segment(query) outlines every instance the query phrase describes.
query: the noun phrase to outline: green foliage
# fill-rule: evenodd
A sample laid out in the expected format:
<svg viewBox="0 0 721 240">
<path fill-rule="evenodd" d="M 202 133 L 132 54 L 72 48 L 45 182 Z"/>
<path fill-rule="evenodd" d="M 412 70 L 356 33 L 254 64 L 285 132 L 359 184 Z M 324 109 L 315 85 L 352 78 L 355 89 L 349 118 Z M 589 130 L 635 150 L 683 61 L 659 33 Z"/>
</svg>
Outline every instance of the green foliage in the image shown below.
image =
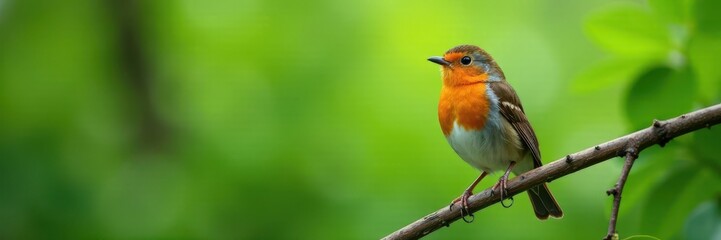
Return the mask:
<svg viewBox="0 0 721 240">
<path fill-rule="evenodd" d="M 540 141 L 545 163 L 650 124 L 650 120 L 719 101 L 721 72 L 716 58 L 721 55 L 715 1 L 650 1 L 648 6 L 629 4 L 609 6 L 607 0 L 479 1 L 293 1 L 287 0 L 137 1 L 137 43 L 143 50 L 141 68 L 146 71 L 148 84 L 139 88 L 129 76 L 117 14 L 118 7 L 104 0 L 44 1 L 0 0 L 0 239 L 377 239 L 419 218 L 456 198 L 479 173 L 459 159 L 439 132 L 436 109 L 440 84 L 439 67 L 424 60 L 459 44 L 478 44 L 494 56 L 521 98 Z M 718 185 L 718 127 L 671 143 L 664 149 L 653 148 L 643 152 L 631 175 L 624 198 L 619 226 L 621 235 L 684 236 L 706 216 L 681 229 L 695 207 L 712 196 L 697 193 L 699 187 Z M 491 207 L 477 214 L 474 224 L 457 223 L 431 234 L 427 239 L 597 239 L 603 236 L 608 219 L 602 206 L 611 202 L 603 193 L 616 179 L 619 166 L 604 162 L 548 184 L 566 214 L 562 220 L 537 221 L 523 193 L 512 208 Z M 589 43 L 583 34 L 582 19 L 589 19 L 584 30 L 610 57 Z M 683 188 L 678 197 L 661 183 Z M 493 176 L 481 182 L 479 189 L 495 184 Z M 147 124 L 148 116 L 156 118 L 162 129 Z M 666 218 L 653 220 L 661 226 L 643 225 L 650 218 Z M 578 69 L 590 69 L 571 82 Z M 674 208 L 663 212 L 653 212 L 662 205 Z M 673 199 L 651 201 L 648 195 Z M 694 175 L 683 180 L 681 173 Z"/>
<path fill-rule="evenodd" d="M 673 117 L 690 110 L 695 99 L 696 85 L 694 78 L 689 68 L 677 71 L 668 67 L 659 67 L 651 68 L 637 77 L 626 96 L 625 105 L 626 114 L 631 122 L 631 130 L 640 129 L 649 126 L 652 119 L 665 119 Z"/>
<path fill-rule="evenodd" d="M 707 34 L 711 35 L 715 37 L 721 37 L 721 26 L 719 25 L 721 22 L 721 15 L 718 14 L 718 9 L 721 8 L 721 2 L 713 0 L 695 0 L 695 7 L 693 8 L 695 17 L 694 23 L 697 31 L 702 34 Z"/>
<path fill-rule="evenodd" d="M 671 45 L 669 34 L 665 26 L 657 20 L 650 12 L 638 5 L 627 4 L 625 5 L 619 5 L 599 12 L 591 16 L 588 20 L 586 26 L 589 36 L 605 49 L 615 54 L 623 56 L 663 56 L 666 51 Z"/>
<path fill-rule="evenodd" d="M 699 205 L 691 214 L 685 224 L 684 229 L 684 238 L 694 240 L 717 239 L 721 238 L 721 208 L 719 201 L 710 201 Z"/>
<path fill-rule="evenodd" d="M 579 92 L 587 92 L 618 84 L 624 83 L 628 81 L 640 71 L 646 64 L 642 61 L 635 59 L 608 59 L 592 66 L 584 71 L 575 78 L 572 84 L 572 89 Z"/>
<path fill-rule="evenodd" d="M 691 37 L 688 48 L 688 58 L 693 69 L 697 76 L 701 92 L 700 93 L 702 102 L 710 104 L 714 102 L 718 102 L 721 98 L 721 68 L 719 68 L 717 64 L 718 56 L 721 56 L 721 37 L 714 37 L 704 33 L 700 33 Z"/>
<path fill-rule="evenodd" d="M 719 147 L 718 142 L 721 137 L 721 128 L 713 128 L 709 130 L 699 131 L 693 134 L 693 140 L 691 144 L 691 148 L 693 155 L 697 160 L 702 162 L 706 166 L 717 171 L 717 172 L 721 172 L 721 156 L 719 156 Z"/>
<path fill-rule="evenodd" d="M 649 0 L 649 8 L 639 5 L 622 5 L 595 13 L 587 20 L 587 30 L 590 36 L 597 44 L 615 55 L 615 60 L 601 63 L 583 72 L 575 81 L 574 86 L 577 91 L 597 90 L 615 85 L 627 87 L 623 109 L 631 131 L 650 126 L 652 119 L 666 119 L 691 110 L 694 106 L 716 104 L 721 97 L 721 71 L 716 60 L 721 53 L 721 41 L 718 37 L 721 30 L 721 18 L 717 11 L 720 1 L 704 0 Z M 711 221 L 713 215 L 702 211 L 710 209 L 709 204 L 698 206 L 704 201 L 718 197 L 721 172 L 721 150 L 718 146 L 719 129 L 697 131 L 692 137 L 673 140 L 664 151 L 644 151 L 636 166 L 641 170 L 633 171 L 625 190 L 620 219 L 633 218 L 640 213 L 636 225 L 630 224 L 620 227 L 621 232 L 647 234 L 665 239 L 681 236 L 690 239 L 713 239 L 710 234 L 721 229 L 716 225 L 705 221 Z M 686 228 L 682 229 L 679 219 L 686 219 Z M 701 233 L 690 233 L 698 228 Z M 690 212 L 698 207 L 695 213 Z"/>
<path fill-rule="evenodd" d="M 644 202 L 640 204 L 641 210 L 641 220 L 640 231 L 664 239 L 668 239 L 676 235 L 682 229 L 683 225 L 678 223 L 680 219 L 686 219 L 695 206 L 715 195 L 715 192 L 721 190 L 721 188 L 712 186 L 714 184 L 718 182 L 705 171 L 698 167 L 685 163 L 681 160 L 675 159 L 677 163 L 669 169 L 666 169 L 665 177 L 657 179 L 657 184 L 652 188 L 648 192 Z M 636 189 L 627 189 L 633 191 Z"/>
<path fill-rule="evenodd" d="M 677 24 L 683 24 L 688 22 L 689 20 L 690 11 L 693 0 L 649 0 L 648 3 L 656 17 L 660 18 L 667 21 L 668 23 Z"/>
</svg>

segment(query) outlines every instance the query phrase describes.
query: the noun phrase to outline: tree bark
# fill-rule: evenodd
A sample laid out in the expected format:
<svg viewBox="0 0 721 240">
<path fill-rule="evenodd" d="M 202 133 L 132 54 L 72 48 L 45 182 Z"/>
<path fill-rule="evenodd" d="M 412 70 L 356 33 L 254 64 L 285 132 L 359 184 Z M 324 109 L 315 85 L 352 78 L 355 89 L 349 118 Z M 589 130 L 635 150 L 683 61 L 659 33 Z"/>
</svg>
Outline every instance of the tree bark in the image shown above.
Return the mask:
<svg viewBox="0 0 721 240">
<path fill-rule="evenodd" d="M 721 123 L 721 103 L 685 114 L 669 120 L 661 121 L 654 120 L 652 126 L 638 131 L 575 153 L 570 154 L 563 158 L 527 172 L 514 178 L 508 182 L 508 193 L 512 196 L 522 192 L 536 185 L 554 180 L 609 159 L 620 156 L 626 156 L 629 146 L 636 146 L 636 154 L 653 145 L 658 144 L 663 147 L 667 142 L 674 138 L 693 131 L 704 128 L 709 128 L 714 125 Z M 438 210 L 388 235 L 383 239 L 416 239 L 427 235 L 444 226 L 448 226 L 455 221 L 461 218 L 460 208 L 449 209 L 446 204 Z M 470 197 L 468 201 L 470 213 L 472 213 L 499 202 L 499 195 L 493 195 L 489 188 Z"/>
</svg>

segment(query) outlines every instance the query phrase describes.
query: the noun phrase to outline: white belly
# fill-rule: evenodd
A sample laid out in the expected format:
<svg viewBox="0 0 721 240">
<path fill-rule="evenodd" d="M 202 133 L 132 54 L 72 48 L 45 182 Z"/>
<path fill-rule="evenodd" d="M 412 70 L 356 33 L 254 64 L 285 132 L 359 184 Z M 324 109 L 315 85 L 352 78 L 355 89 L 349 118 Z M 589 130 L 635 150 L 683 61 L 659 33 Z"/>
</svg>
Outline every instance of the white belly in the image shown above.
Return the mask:
<svg viewBox="0 0 721 240">
<path fill-rule="evenodd" d="M 500 116 L 496 118 L 490 117 L 482 130 L 467 130 L 455 122 L 452 130 L 447 139 L 447 140 L 456 153 L 465 161 L 472 166 L 482 171 L 490 173 L 501 170 L 505 171 L 512 160 L 518 164 L 514 168 L 514 173 L 519 173 L 527 171 L 533 168 L 533 162 L 528 151 L 524 149 L 520 139 L 510 123 Z"/>
</svg>

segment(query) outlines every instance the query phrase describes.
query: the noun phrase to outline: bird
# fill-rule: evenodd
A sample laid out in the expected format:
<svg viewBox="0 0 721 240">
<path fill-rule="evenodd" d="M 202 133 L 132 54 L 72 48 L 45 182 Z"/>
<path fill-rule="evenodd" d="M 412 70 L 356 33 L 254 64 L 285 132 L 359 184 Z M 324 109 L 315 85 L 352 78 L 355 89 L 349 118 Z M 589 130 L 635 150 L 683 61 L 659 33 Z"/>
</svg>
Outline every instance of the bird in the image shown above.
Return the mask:
<svg viewBox="0 0 721 240">
<path fill-rule="evenodd" d="M 465 221 L 464 210 L 472 216 L 468 210 L 468 200 L 477 184 L 487 175 L 497 171 L 505 171 L 493 188 L 493 192 L 499 190 L 502 202 L 507 191 L 507 182 L 511 171 L 517 175 L 542 166 L 539 144 L 535 133 L 525 113 L 519 97 L 507 81 L 503 72 L 494 59 L 482 48 L 472 45 L 460 45 L 450 49 L 442 56 L 428 57 L 429 61 L 441 66 L 442 85 L 438 107 L 438 116 L 442 132 L 452 149 L 468 164 L 482 172 L 462 194 L 451 202 L 450 207 L 460 202 L 462 215 Z M 539 219 L 544 220 L 550 217 L 559 218 L 563 217 L 563 212 L 546 184 L 542 183 L 527 190 L 535 215 Z"/>
</svg>

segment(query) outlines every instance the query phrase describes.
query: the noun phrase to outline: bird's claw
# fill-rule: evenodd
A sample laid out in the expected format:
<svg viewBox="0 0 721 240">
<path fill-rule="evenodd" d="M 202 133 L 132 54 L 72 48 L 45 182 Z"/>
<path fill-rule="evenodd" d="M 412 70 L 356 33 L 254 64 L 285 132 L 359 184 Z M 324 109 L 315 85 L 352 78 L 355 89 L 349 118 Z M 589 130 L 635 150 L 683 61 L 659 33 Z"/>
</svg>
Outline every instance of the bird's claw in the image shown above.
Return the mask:
<svg viewBox="0 0 721 240">
<path fill-rule="evenodd" d="M 463 221 L 467 223 L 472 223 L 474 221 L 475 217 L 472 213 L 468 212 L 467 208 L 466 211 L 469 213 L 466 215 L 463 214 L 463 210 L 461 210 L 461 213 Z M 468 219 L 466 219 L 466 217 L 471 217 Z"/>
<path fill-rule="evenodd" d="M 509 198 L 503 199 L 501 201 L 501 205 L 505 208 L 509 208 L 513 205 L 514 201 L 513 197 L 507 197 Z M 510 202 L 507 206 L 505 202 L 506 199 L 510 200 Z"/>
<path fill-rule="evenodd" d="M 491 194 L 494 195 L 495 191 L 498 190 L 500 195 L 501 203 L 502 207 L 508 208 L 512 206 L 514 202 L 513 198 L 511 197 L 506 198 L 503 196 L 508 196 L 508 192 L 507 185 L 508 177 L 509 176 L 505 175 L 499 179 L 499 181 L 493 186 Z M 510 199 L 511 201 L 507 206 L 504 201 L 507 199 Z"/>
<path fill-rule="evenodd" d="M 461 208 L 460 210 L 462 218 L 466 223 L 470 223 L 474 221 L 475 217 L 474 216 L 470 211 L 468 205 L 468 198 L 473 194 L 469 190 L 465 190 L 462 195 L 457 198 L 453 200 L 449 206 L 449 210 L 452 210 L 453 205 L 454 205 L 459 202 L 460 202 Z M 470 220 L 466 219 L 467 216 L 472 218 L 470 218 Z"/>
</svg>

